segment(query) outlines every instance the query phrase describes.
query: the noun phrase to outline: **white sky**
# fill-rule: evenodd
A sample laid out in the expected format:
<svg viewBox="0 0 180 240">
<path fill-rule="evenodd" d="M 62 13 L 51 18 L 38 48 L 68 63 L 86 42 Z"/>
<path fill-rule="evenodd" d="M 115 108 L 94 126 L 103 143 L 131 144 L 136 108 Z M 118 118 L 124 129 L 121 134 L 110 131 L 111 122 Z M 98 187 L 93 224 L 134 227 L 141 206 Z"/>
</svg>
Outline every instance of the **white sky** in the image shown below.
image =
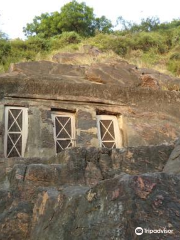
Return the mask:
<svg viewBox="0 0 180 240">
<path fill-rule="evenodd" d="M 143 18 L 151 17 L 152 16 L 156 16 L 160 18 L 161 22 L 168 21 L 175 19 L 180 18 L 180 0 L 116 0 L 84 0 L 88 6 L 93 7 L 96 16 L 100 16 L 105 15 L 109 19 L 115 24 L 117 17 L 122 16 L 126 20 L 135 22 L 139 22 Z M 0 0 L 0 30 L 8 34 L 10 38 L 24 38 L 24 35 L 22 31 L 23 27 L 28 23 L 32 22 L 33 18 L 40 15 L 43 13 L 48 12 L 59 11 L 62 6 L 71 0 Z M 78 0 L 78 2 L 82 2 L 83 0 Z"/>
</svg>

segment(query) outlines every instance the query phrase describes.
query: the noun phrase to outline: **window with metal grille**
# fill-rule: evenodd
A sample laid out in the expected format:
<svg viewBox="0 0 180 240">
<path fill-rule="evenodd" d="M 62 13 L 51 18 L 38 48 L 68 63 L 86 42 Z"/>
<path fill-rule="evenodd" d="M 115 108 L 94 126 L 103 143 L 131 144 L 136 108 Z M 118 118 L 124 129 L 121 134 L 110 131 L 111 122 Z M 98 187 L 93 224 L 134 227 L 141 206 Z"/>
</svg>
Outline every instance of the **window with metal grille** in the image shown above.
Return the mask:
<svg viewBox="0 0 180 240">
<path fill-rule="evenodd" d="M 67 148 L 69 148 L 75 146 L 75 121 L 74 114 L 66 113 L 55 113 L 57 114 L 52 114 L 52 117 L 54 125 L 54 137 L 55 143 L 56 153 L 58 153 Z"/>
<path fill-rule="evenodd" d="M 106 115 L 97 115 L 97 116 L 98 136 L 100 144 L 100 147 L 113 148 L 117 148 L 121 147 L 121 137 L 118 124 L 117 118 L 116 116 Z"/>
<path fill-rule="evenodd" d="M 5 140 L 4 144 L 5 152 L 5 157 L 9 158 L 12 157 L 23 157 L 24 155 L 27 140 L 28 126 L 28 115 L 27 108 L 13 107 L 5 107 Z"/>
</svg>

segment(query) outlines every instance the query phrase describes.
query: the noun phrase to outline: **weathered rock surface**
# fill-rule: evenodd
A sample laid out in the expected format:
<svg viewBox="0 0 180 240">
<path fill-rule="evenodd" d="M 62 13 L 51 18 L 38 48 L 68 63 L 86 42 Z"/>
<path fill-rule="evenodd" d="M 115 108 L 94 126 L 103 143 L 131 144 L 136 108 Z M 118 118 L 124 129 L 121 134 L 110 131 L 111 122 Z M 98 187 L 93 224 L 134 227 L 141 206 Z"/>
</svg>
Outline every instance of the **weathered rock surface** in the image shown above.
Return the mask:
<svg viewBox="0 0 180 240">
<path fill-rule="evenodd" d="M 68 149 L 48 159 L 46 158 L 10 158 L 8 159 L 2 158 L 0 162 L 0 189 L 7 189 L 9 186 L 6 175 L 11 172 L 10 178 L 9 178 L 11 185 L 15 186 L 20 182 L 27 182 L 32 186 L 37 183 L 40 183 L 40 186 L 61 186 L 65 184 L 81 184 L 91 186 L 97 184 L 100 180 L 109 179 L 122 172 L 130 174 L 139 174 L 151 172 L 158 172 L 162 171 L 174 147 L 173 145 L 161 145 L 159 146 L 152 146 L 132 147 L 126 148 L 109 150 L 111 149 L 81 148 L 77 148 Z"/>
<path fill-rule="evenodd" d="M 179 138 L 176 143 L 175 147 L 170 156 L 163 170 L 163 172 L 175 174 L 180 174 L 180 138 Z"/>
<path fill-rule="evenodd" d="M 161 239 L 166 239 L 170 240 L 179 239 L 180 235 L 180 194 L 179 190 L 180 184 L 180 179 L 179 175 L 175 176 L 164 173 L 154 173 L 149 174 L 137 175 L 131 176 L 126 174 L 122 174 L 114 178 L 102 181 L 95 186 L 90 188 L 86 186 L 80 185 L 57 187 L 39 187 L 29 188 L 26 181 L 18 184 L 17 188 L 13 188 L 7 192 L 0 192 L 2 201 L 4 207 L 0 215 L 0 239 L 15 240 L 23 239 L 46 240 L 52 239 L 67 240 L 71 239 L 80 240 L 90 240 L 95 239 L 100 240 L 119 239 L 123 240 L 142 239 L 152 240 Z M 134 232 L 136 227 L 141 227 L 144 229 L 161 229 L 172 230 L 172 234 L 149 234 L 145 233 L 141 236 L 137 237 Z M 42 181 L 37 185 L 43 185 Z"/>
<path fill-rule="evenodd" d="M 125 87 L 115 84 L 111 84 L 109 88 L 106 84 L 99 84 L 87 82 L 72 84 L 72 79 L 70 78 L 66 81 L 60 81 L 55 78 L 48 78 L 48 76 L 39 74 L 38 76 L 25 77 L 21 72 L 21 75 L 13 73 L 13 77 L 5 75 L 0 77 L 0 99 L 6 99 L 6 105 L 13 104 L 18 105 L 20 104 L 29 108 L 31 108 L 31 104 L 37 104 L 43 99 L 49 102 L 42 101 L 43 106 L 49 104 L 48 108 L 64 109 L 68 111 L 75 111 L 82 106 L 88 108 L 90 106 L 94 108 L 94 114 L 99 110 L 101 110 L 100 115 L 104 109 L 106 115 L 108 111 L 115 115 L 121 114 L 124 122 L 124 131 L 127 145 L 124 146 L 158 145 L 164 143 L 171 144 L 180 134 L 179 124 L 180 114 L 177 110 L 180 102 L 180 93 L 175 91 L 165 91 L 146 89 Z M 2 101 L 0 105 L 2 115 L 4 110 L 4 102 Z M 51 143 L 45 141 L 45 146 L 53 144 L 53 138 Z M 4 136 L 1 130 L 0 131 L 0 136 Z M 7 99 L 13 98 L 11 102 Z M 77 81 L 82 81 L 79 77 Z M 4 126 L 0 127 L 3 131 Z M 3 155 L 1 152 L 0 154 L 1 158 Z M 56 78 L 60 78 L 58 74 Z M 29 99 L 33 100 L 30 103 Z"/>
<path fill-rule="evenodd" d="M 129 87 L 129 86 L 133 86 L 137 87 L 141 84 L 141 80 L 139 78 L 135 69 L 135 68 L 130 67 L 132 66 L 128 64 L 127 63 L 123 61 L 119 63 L 118 62 L 114 63 L 100 63 L 92 64 L 86 71 L 86 76 L 89 81 L 95 82 L 103 84 L 114 84 Z"/>
<path fill-rule="evenodd" d="M 33 227 L 31 233 L 31 238 L 37 240 L 60 239 L 65 240 L 73 239 L 78 240 L 90 240 L 95 239 L 100 240 L 119 239 L 123 240 L 142 239 L 165 239 L 172 240 L 180 238 L 180 205 L 179 201 L 180 197 L 179 189 L 180 183 L 180 177 L 174 177 L 168 174 L 156 173 L 157 174 L 132 176 L 126 175 L 122 175 L 112 179 L 101 182 L 95 187 L 89 189 L 82 187 L 68 187 L 63 189 L 59 192 L 47 189 L 39 195 L 33 211 Z M 136 236 L 134 232 L 136 227 L 140 227 L 148 229 L 162 229 L 173 230 L 172 234 L 149 234 L 145 233 L 141 236 Z"/>
<path fill-rule="evenodd" d="M 131 174 L 139 174 L 149 172 L 158 172 L 162 171 L 174 147 L 173 145 L 162 145 L 158 146 L 152 146 L 132 147 L 112 150 L 103 148 L 101 149 L 91 148 L 87 149 L 83 148 L 75 148 L 61 152 L 56 156 L 49 159 L 49 162 L 53 164 L 60 164 L 67 167 L 67 177 L 69 174 L 69 178 L 73 178 L 74 183 L 76 180 L 74 179 L 84 179 L 84 182 L 81 182 L 87 184 L 86 181 L 92 182 L 114 177 L 117 174 L 123 172 Z M 88 180 L 84 177 L 88 175 Z M 74 177 L 73 174 L 77 174 Z"/>
<path fill-rule="evenodd" d="M 22 73 L 26 77 L 32 77 L 39 76 L 47 78 L 55 79 L 59 81 L 68 81 L 72 83 L 91 83 L 112 84 L 121 85 L 126 87 L 130 86 L 134 86 L 136 87 L 142 83 L 138 76 L 137 71 L 133 68 L 129 66 L 132 66 L 123 61 L 119 63 L 118 62 L 112 63 L 97 63 L 90 66 L 86 65 L 83 66 L 77 65 L 57 63 L 48 61 L 36 61 L 34 62 L 24 62 L 16 64 L 11 65 L 9 72 L 9 74 L 13 76 L 14 73 L 19 74 L 22 78 Z M 60 54 L 59 57 L 64 55 Z"/>
<path fill-rule="evenodd" d="M 91 186 L 96 184 L 101 180 L 111 178 L 120 173 L 123 172 L 131 174 L 139 174 L 149 172 L 162 171 L 167 161 L 174 146 L 172 145 L 162 145 L 158 146 L 152 146 L 132 147 L 120 149 L 115 149 L 111 150 L 107 149 L 85 148 L 78 148 L 68 149 L 51 158 L 11 158 L 7 159 L 3 158 L 0 159 L 0 189 L 6 189 L 10 186 L 7 180 L 7 174 L 11 171 L 11 176 L 10 181 L 14 186 L 19 180 L 31 182 L 33 186 L 36 181 L 44 185 L 42 186 L 72 184 L 83 184 Z"/>
<path fill-rule="evenodd" d="M 43 61 L 27 62 L 12 64 L 9 70 L 10 75 L 13 76 L 13 73 L 19 74 L 19 76 L 29 77 L 41 75 L 42 76 L 47 76 L 52 79 L 55 78 L 60 81 L 64 80 L 78 83 L 85 82 L 97 83 L 106 84 L 117 84 L 123 86 L 143 87 L 155 89 L 160 89 L 164 84 L 171 90 L 173 90 L 173 86 L 175 85 L 179 86 L 180 78 L 174 78 L 165 74 L 158 72 L 158 71 L 145 68 L 138 68 L 134 65 L 129 64 L 125 61 L 118 58 L 106 59 L 102 63 L 97 61 L 97 56 L 103 53 L 97 48 L 89 45 L 83 45 L 83 52 L 69 53 L 58 53 L 53 56 L 52 61 Z M 82 65 L 83 60 L 85 62 L 90 56 L 95 60 L 86 65 Z"/>
<path fill-rule="evenodd" d="M 146 88 L 156 90 L 160 89 L 165 90 L 174 90 L 179 91 L 180 87 L 180 78 L 170 76 L 166 74 L 159 72 L 155 70 L 144 68 L 138 68 L 134 65 L 129 64 L 125 61 L 118 59 L 112 59 L 99 63 L 95 61 L 91 64 L 87 65 L 83 65 L 80 63 L 86 60 L 90 56 L 95 58 L 102 52 L 95 47 L 89 46 L 84 46 L 84 52 L 82 53 L 79 52 L 75 53 L 59 53 L 55 54 L 52 58 L 53 62 L 49 61 L 43 61 L 27 62 L 12 64 L 9 70 L 9 76 L 13 77 L 15 75 L 21 78 L 41 77 L 41 79 L 46 79 L 46 77 L 60 81 L 67 81 L 73 83 L 83 83 L 108 84 L 115 84 L 121 86 L 129 86 L 139 88 Z"/>
<path fill-rule="evenodd" d="M 139 68 L 137 70 L 141 76 L 142 84 L 141 86 L 144 87 L 148 87 L 154 89 L 158 89 L 179 91 L 180 87 L 180 78 L 176 77 L 173 77 L 163 73 L 158 72 L 158 71 L 146 68 Z"/>
<path fill-rule="evenodd" d="M 3 74 L 1 76 L 17 77 L 25 79 L 26 78 L 34 78 L 39 77 L 43 80 L 48 79 L 46 78 L 57 80 L 61 82 L 65 81 L 73 83 L 88 83 L 118 85 L 124 87 L 149 88 L 155 90 L 161 89 L 166 90 L 179 90 L 180 86 L 180 79 L 176 77 L 172 77 L 154 70 L 149 69 L 139 68 L 124 61 L 116 61 L 100 63 L 94 63 L 90 65 L 79 65 L 76 58 L 80 57 L 86 58 L 86 53 L 80 53 L 72 54 L 68 53 L 64 54 L 59 53 L 53 57 L 55 62 L 45 61 L 24 62 L 15 64 L 12 64 L 9 70 L 9 73 Z"/>
<path fill-rule="evenodd" d="M 174 146 L 156 146 L 108 150 L 110 149 L 80 148 L 67 149 L 56 156 L 49 159 L 44 159 L 41 164 L 39 158 L 32 158 L 33 163 L 30 163 L 31 159 L 20 159 L 16 158 L 13 167 L 13 159 L 2 159 L 8 161 L 5 165 L 9 181 L 9 186 L 0 191 L 0 239 L 15 240 L 23 239 L 30 240 L 48 240 L 52 239 L 67 240 L 73 239 L 77 240 L 108 239 L 129 240 L 134 239 L 169 239 L 167 240 L 177 239 L 180 235 L 180 194 L 179 190 L 180 186 L 180 177 L 158 172 L 162 170 Z M 140 227 L 148 229 L 165 229 L 173 230 L 172 234 L 163 234 L 159 235 L 144 234 L 138 238 L 134 232 L 135 228 Z"/>
</svg>

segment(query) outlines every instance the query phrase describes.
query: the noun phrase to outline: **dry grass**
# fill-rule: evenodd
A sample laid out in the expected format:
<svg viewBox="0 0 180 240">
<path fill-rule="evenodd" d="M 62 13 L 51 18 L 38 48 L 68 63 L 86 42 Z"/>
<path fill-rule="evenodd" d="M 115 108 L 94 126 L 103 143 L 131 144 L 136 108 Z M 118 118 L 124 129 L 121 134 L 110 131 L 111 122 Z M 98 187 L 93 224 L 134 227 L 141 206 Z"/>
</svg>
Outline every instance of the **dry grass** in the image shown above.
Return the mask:
<svg viewBox="0 0 180 240">
<path fill-rule="evenodd" d="M 119 59 L 123 59 L 121 58 L 116 54 L 112 51 L 108 51 L 106 52 L 99 53 L 97 56 L 94 56 L 90 54 L 86 54 L 85 57 L 79 57 L 78 60 L 78 64 L 85 65 L 91 65 L 95 63 L 103 63 L 109 61 L 114 61 Z"/>
<path fill-rule="evenodd" d="M 180 86 L 179 86 L 175 84 L 169 84 L 171 83 L 164 85 L 161 87 L 161 90 L 166 91 L 178 91 L 179 93 L 180 89 Z"/>
<path fill-rule="evenodd" d="M 142 55 L 144 53 L 138 50 L 137 51 L 131 52 L 130 55 L 125 58 L 130 64 L 134 64 L 135 65 L 139 68 L 148 68 L 153 69 L 160 72 L 161 73 L 166 74 L 172 76 L 174 76 L 173 73 L 172 73 L 169 71 L 167 69 L 168 56 L 167 55 L 161 56 L 157 62 L 153 63 L 146 61 L 143 60 Z"/>
<path fill-rule="evenodd" d="M 75 64 L 80 65 L 90 65 L 96 63 L 103 63 L 109 61 L 122 60 L 122 58 L 120 57 L 112 51 L 108 51 L 100 53 L 97 55 L 96 56 L 92 54 L 85 53 L 83 46 L 83 44 L 79 45 L 79 47 L 78 49 L 76 44 L 76 46 L 70 45 L 60 49 L 52 51 L 50 54 L 44 54 L 38 53 L 35 60 L 38 61 L 43 60 L 52 61 L 53 56 L 58 53 L 70 53 L 74 54 L 76 53 L 80 53 L 80 54 L 74 57 L 72 57 L 72 61 L 70 58 L 67 63 L 75 65 Z"/>
</svg>

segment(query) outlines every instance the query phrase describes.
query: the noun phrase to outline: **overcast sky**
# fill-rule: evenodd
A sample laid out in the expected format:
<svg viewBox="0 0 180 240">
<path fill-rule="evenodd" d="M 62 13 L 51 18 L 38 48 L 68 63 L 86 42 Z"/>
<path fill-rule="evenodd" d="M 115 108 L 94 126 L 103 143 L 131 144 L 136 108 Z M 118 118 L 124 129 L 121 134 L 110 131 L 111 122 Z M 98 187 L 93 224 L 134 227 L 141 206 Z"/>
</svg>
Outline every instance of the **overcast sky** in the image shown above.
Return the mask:
<svg viewBox="0 0 180 240">
<path fill-rule="evenodd" d="M 125 19 L 129 21 L 138 22 L 143 18 L 154 16 L 159 17 L 162 22 L 166 21 L 170 21 L 174 19 L 180 18 L 180 0 L 147 0 L 96 0 L 84 0 L 87 5 L 94 8 L 94 12 L 96 16 L 100 16 L 105 15 L 109 19 L 115 24 L 117 17 L 121 16 Z M 24 38 L 24 35 L 22 31 L 23 27 L 28 23 L 32 22 L 33 18 L 40 15 L 43 13 L 48 12 L 59 11 L 62 6 L 71 0 L 0 0 L 0 30 L 8 34 L 10 38 Z M 78 2 L 83 2 L 81 1 L 78 0 Z"/>
</svg>

